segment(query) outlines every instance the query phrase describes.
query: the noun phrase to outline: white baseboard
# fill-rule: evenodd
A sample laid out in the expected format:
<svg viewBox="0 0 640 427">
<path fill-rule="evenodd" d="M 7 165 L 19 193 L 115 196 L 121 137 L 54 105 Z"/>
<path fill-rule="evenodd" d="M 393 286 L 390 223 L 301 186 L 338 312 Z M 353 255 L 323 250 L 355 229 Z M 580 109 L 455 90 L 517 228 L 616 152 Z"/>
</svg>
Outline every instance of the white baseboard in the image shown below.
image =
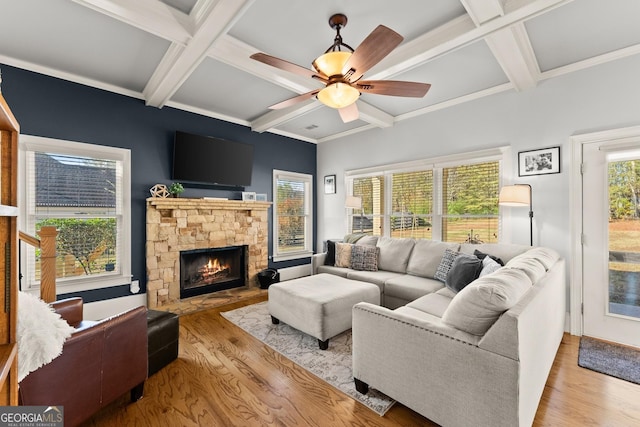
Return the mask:
<svg viewBox="0 0 640 427">
<path fill-rule="evenodd" d="M 297 278 L 311 275 L 311 264 L 305 264 L 305 265 L 283 268 L 277 270 L 280 274 L 280 280 L 282 281 L 291 280 Z"/>
<path fill-rule="evenodd" d="M 88 303 L 83 304 L 84 319 L 91 320 L 100 320 L 139 306 L 147 306 L 147 297 L 146 293 L 142 293 L 133 295 Z"/>
</svg>

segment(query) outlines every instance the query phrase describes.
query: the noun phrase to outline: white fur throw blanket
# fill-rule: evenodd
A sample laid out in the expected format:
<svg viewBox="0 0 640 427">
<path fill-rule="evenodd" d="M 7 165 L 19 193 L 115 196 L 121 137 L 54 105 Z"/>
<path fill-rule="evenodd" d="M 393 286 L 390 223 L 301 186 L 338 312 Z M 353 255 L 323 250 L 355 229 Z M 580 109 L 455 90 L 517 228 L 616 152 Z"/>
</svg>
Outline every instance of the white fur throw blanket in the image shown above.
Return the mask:
<svg viewBox="0 0 640 427">
<path fill-rule="evenodd" d="M 68 323 L 47 304 L 39 298 L 24 292 L 18 292 L 18 323 L 17 327 L 18 355 L 18 378 L 19 382 L 31 372 L 48 363 L 61 354 L 64 342 L 71 335 L 74 330 Z"/>
</svg>

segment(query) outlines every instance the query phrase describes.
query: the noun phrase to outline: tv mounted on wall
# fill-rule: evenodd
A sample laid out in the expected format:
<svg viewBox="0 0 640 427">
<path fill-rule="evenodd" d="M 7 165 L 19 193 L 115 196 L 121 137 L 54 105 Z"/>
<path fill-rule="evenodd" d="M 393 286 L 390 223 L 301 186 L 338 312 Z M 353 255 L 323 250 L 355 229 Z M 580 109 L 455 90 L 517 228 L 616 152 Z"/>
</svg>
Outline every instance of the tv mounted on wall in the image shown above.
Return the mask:
<svg viewBox="0 0 640 427">
<path fill-rule="evenodd" d="M 172 179 L 184 183 L 194 183 L 241 187 L 251 185 L 253 162 L 253 146 L 248 144 L 230 141 L 214 137 L 191 134 L 184 132 L 176 131 L 174 142 L 173 164 Z"/>
</svg>

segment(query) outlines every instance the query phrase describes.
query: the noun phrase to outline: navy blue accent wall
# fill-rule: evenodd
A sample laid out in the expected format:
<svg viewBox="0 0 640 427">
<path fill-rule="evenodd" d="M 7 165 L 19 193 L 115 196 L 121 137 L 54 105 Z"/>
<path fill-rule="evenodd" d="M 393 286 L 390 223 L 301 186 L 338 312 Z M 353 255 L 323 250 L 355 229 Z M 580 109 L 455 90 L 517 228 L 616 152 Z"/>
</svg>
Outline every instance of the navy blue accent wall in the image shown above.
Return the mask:
<svg viewBox="0 0 640 427">
<path fill-rule="evenodd" d="M 155 183 L 171 183 L 171 160 L 174 134 L 177 130 L 251 144 L 255 146 L 252 184 L 244 190 L 268 194 L 268 200 L 272 200 L 272 170 L 276 169 L 311 174 L 316 181 L 316 145 L 268 133 L 254 133 L 247 127 L 168 107 L 160 109 L 145 106 L 143 101 L 9 66 L 2 65 L 2 93 L 21 126 L 21 133 L 38 136 L 131 149 L 132 175 L 132 278 L 140 280 L 141 292 L 146 292 L 145 243 L 146 198 L 150 197 L 149 190 Z M 182 197 L 226 197 L 230 199 L 241 199 L 241 189 L 186 187 Z M 63 296 L 80 295 L 88 301 L 94 301 L 129 295 L 127 285 Z M 308 258 L 289 262 L 269 263 L 273 269 L 310 263 Z M 273 214 L 269 209 L 270 231 Z M 271 258 L 272 241 L 270 235 L 269 254 Z M 318 232 L 314 228 L 314 241 Z"/>
</svg>

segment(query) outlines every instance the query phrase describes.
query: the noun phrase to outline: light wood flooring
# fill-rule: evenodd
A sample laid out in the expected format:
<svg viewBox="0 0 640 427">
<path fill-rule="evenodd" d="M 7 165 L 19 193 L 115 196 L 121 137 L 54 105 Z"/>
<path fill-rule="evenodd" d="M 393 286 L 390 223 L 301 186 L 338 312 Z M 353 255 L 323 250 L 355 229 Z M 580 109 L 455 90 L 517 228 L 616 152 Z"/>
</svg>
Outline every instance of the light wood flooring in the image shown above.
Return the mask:
<svg viewBox="0 0 640 427">
<path fill-rule="evenodd" d="M 91 426 L 342 426 L 427 426 L 436 425 L 397 402 L 383 418 L 325 383 L 222 318 L 219 313 L 267 299 L 263 294 L 240 302 L 180 316 L 180 343 L 179 358 L 146 381 L 143 399 L 133 404 L 124 396 L 94 416 L 86 425 Z M 640 386 L 581 368 L 577 366 L 579 338 L 565 334 L 547 383 L 535 421 L 534 426 L 640 426 Z"/>
</svg>

